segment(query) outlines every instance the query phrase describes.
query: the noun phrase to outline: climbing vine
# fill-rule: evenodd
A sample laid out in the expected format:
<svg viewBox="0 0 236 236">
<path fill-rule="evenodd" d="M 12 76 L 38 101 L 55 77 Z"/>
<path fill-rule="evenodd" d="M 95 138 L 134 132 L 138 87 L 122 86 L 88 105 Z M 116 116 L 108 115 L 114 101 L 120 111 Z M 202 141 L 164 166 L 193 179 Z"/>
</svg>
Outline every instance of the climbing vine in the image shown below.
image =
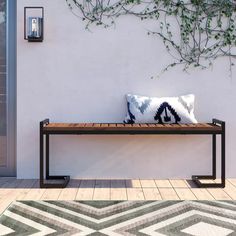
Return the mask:
<svg viewBox="0 0 236 236">
<path fill-rule="evenodd" d="M 124 15 L 131 15 L 140 18 L 140 20 L 155 20 L 158 24 L 156 31 L 148 31 L 149 35 L 157 36 L 161 38 L 169 54 L 173 57 L 173 61 L 162 70 L 165 71 L 172 67 L 179 65 L 183 65 L 183 70 L 186 71 L 191 67 L 199 67 L 203 69 L 208 68 L 213 65 L 213 62 L 220 57 L 228 57 L 230 69 L 234 65 L 233 61 L 236 57 L 236 27 L 235 23 L 236 15 L 236 1 L 232 0 L 142 0 L 65 0 L 72 12 L 86 22 L 86 28 L 93 24 L 107 28 L 108 27 L 115 24 L 117 18 Z"/>
<path fill-rule="evenodd" d="M 6 5 L 6 1 L 0 1 L 0 13 L 3 14 L 4 18 L 5 17 Z"/>
</svg>

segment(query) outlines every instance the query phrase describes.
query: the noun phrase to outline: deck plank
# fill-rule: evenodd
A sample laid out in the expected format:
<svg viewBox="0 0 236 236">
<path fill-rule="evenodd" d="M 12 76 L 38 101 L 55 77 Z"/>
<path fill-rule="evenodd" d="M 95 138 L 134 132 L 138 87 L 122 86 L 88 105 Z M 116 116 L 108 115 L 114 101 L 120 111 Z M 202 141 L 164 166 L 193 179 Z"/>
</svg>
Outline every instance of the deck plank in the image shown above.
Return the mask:
<svg viewBox="0 0 236 236">
<path fill-rule="evenodd" d="M 192 191 L 188 188 L 176 188 L 175 190 L 177 194 L 181 200 L 197 200 L 196 196 L 194 195 Z"/>
<path fill-rule="evenodd" d="M 209 193 L 213 196 L 215 200 L 232 200 L 232 199 L 223 189 L 215 188 L 209 188 L 207 189 Z"/>
<path fill-rule="evenodd" d="M 32 188 L 37 181 L 38 180 L 33 179 L 35 180 L 31 179 L 26 179 L 22 181 L 20 185 L 19 185 L 17 189 L 19 193 L 20 194 L 17 194 L 16 200 L 23 200 L 28 193 Z"/>
<path fill-rule="evenodd" d="M 126 188 L 126 181 L 123 179 L 112 179 L 111 182 L 111 188 Z"/>
<path fill-rule="evenodd" d="M 173 188 L 159 188 L 159 191 L 161 196 L 163 200 L 180 200 L 179 196 L 177 194 Z"/>
<path fill-rule="evenodd" d="M 94 188 L 79 188 L 77 192 L 76 197 L 75 199 L 78 200 L 93 200 L 93 196 Z"/>
<path fill-rule="evenodd" d="M 110 195 L 110 200 L 128 200 L 127 195 L 127 193 L 126 188 L 111 188 L 110 193 L 111 197 Z"/>
<path fill-rule="evenodd" d="M 110 198 L 111 192 L 110 194 L 111 186 L 111 181 L 109 180 L 96 180 L 95 183 L 93 198 L 93 199 L 100 200 L 110 200 L 111 196 Z"/>
<path fill-rule="evenodd" d="M 46 189 L 46 190 L 41 197 L 40 200 L 58 200 L 59 197 L 62 190 L 61 188 L 54 188 L 52 189 Z"/>
<path fill-rule="evenodd" d="M 192 188 L 191 190 L 198 200 L 214 200 L 214 198 L 206 189 L 200 188 Z"/>
<path fill-rule="evenodd" d="M 145 200 L 144 194 L 142 188 L 127 188 L 127 196 L 128 200 Z"/>
<path fill-rule="evenodd" d="M 76 200 L 92 200 L 93 198 L 94 189 L 95 185 L 95 180 L 91 179 L 82 179 L 79 188 L 76 195 Z"/>
<path fill-rule="evenodd" d="M 174 179 L 170 180 L 171 185 L 175 188 L 187 188 L 188 186 L 184 180 L 178 179 Z"/>
<path fill-rule="evenodd" d="M 141 179 L 140 181 L 142 188 L 156 188 L 156 185 L 154 180 L 152 179 Z"/>
<path fill-rule="evenodd" d="M 172 188 L 172 186 L 169 180 L 165 179 L 164 180 L 156 179 L 155 180 L 156 186 L 159 188 Z"/>
<path fill-rule="evenodd" d="M 37 180 L 28 193 L 24 196 L 23 200 L 40 200 L 46 190 L 47 189 L 39 188 L 39 180 Z"/>
<path fill-rule="evenodd" d="M 0 210 L 4 210 L 12 201 L 17 200 L 111 200 L 161 200 L 159 199 L 168 200 L 197 200 L 236 200 L 236 186 L 232 183 L 236 183 L 234 179 L 227 179 L 225 189 L 219 188 L 197 188 L 185 180 L 154 180 L 132 179 L 126 180 L 122 179 L 118 180 L 115 179 L 111 180 L 74 180 L 72 179 L 66 189 L 43 189 L 39 188 L 39 180 L 17 180 L 14 178 L 0 178 L 1 185 L 0 190 Z"/>
<path fill-rule="evenodd" d="M 125 181 L 126 183 L 126 188 L 141 188 L 141 183 L 139 179 L 129 179 Z"/>
<path fill-rule="evenodd" d="M 224 189 L 223 189 L 225 193 L 229 195 L 231 199 L 236 199 L 236 186 L 233 185 L 230 181 L 226 180 L 226 185 Z"/>
<path fill-rule="evenodd" d="M 236 179 L 230 179 L 232 178 L 228 179 L 227 179 L 230 183 L 236 187 Z"/>
<path fill-rule="evenodd" d="M 79 180 L 77 180 L 71 179 L 67 187 L 63 189 L 62 190 L 58 198 L 58 200 L 74 200 L 76 199 L 77 191 L 78 193 L 78 188 L 80 184 L 81 181 Z"/>
<path fill-rule="evenodd" d="M 113 200 L 128 200 L 127 195 L 126 187 L 126 183 L 125 180 L 121 179 L 119 181 L 119 179 L 117 180 L 111 180 L 110 199 Z"/>
<path fill-rule="evenodd" d="M 144 189 L 143 187 L 143 191 L 145 199 L 146 200 L 162 200 L 162 198 L 158 189 L 156 188 L 151 188 L 145 187 Z"/>
</svg>

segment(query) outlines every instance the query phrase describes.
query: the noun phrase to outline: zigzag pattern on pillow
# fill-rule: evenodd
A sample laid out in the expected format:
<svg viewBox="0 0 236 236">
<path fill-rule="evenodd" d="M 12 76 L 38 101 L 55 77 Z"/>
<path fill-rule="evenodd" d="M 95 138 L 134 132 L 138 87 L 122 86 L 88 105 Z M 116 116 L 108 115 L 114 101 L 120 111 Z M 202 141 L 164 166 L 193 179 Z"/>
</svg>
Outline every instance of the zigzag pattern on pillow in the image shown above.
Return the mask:
<svg viewBox="0 0 236 236">
<path fill-rule="evenodd" d="M 123 123 L 130 123 L 128 124 L 139 123 L 161 123 L 159 124 L 168 123 L 197 123 L 194 114 L 194 95 L 191 94 L 178 97 L 160 97 L 162 98 L 154 97 L 150 97 L 135 95 L 127 94 L 126 99 L 127 97 L 127 115 Z"/>
</svg>

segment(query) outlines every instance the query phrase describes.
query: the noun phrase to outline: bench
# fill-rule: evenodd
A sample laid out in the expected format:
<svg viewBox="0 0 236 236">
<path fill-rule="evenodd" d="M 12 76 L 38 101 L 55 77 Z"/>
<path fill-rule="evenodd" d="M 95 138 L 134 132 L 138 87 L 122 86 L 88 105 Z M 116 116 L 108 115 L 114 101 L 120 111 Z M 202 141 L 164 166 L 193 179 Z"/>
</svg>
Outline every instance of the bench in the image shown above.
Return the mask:
<svg viewBox="0 0 236 236">
<path fill-rule="evenodd" d="M 225 187 L 225 122 L 216 119 L 212 119 L 212 123 L 184 124 L 133 124 L 111 123 L 50 123 L 48 118 L 40 122 L 40 188 L 57 188 L 66 187 L 70 179 L 70 176 L 53 176 L 49 174 L 49 139 L 51 135 L 212 135 L 212 175 L 193 175 L 192 178 L 193 182 L 199 187 L 204 187 L 209 188 L 214 187 Z M 221 135 L 221 182 L 218 183 L 211 181 L 216 179 L 216 136 Z M 61 183 L 51 183 L 45 180 L 61 180 Z M 211 180 L 207 182 L 202 183 L 201 180 Z M 45 164 L 46 170 L 44 170 L 44 158 L 45 160 Z M 45 179 L 44 178 L 45 172 L 46 174 Z"/>
</svg>

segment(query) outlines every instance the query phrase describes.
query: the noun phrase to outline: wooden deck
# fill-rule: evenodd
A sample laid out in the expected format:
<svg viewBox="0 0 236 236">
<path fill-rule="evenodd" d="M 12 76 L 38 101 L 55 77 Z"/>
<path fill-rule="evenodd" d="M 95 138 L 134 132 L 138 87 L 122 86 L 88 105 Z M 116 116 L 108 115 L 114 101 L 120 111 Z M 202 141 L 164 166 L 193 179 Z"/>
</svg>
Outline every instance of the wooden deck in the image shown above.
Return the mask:
<svg viewBox="0 0 236 236">
<path fill-rule="evenodd" d="M 129 180 L 118 179 L 113 180 L 109 179 L 104 180 L 86 179 L 79 180 L 75 179 L 72 179 L 66 189 L 39 189 L 39 180 L 32 180 L 26 179 L 22 180 L 18 180 L 14 178 L 0 178 L 0 214 L 13 200 L 163 200 L 224 200 L 236 200 L 236 179 L 227 179 L 225 188 L 201 189 L 195 187 L 191 180 L 158 180 L 150 179 L 146 180 L 142 179 L 135 179 Z"/>
</svg>

